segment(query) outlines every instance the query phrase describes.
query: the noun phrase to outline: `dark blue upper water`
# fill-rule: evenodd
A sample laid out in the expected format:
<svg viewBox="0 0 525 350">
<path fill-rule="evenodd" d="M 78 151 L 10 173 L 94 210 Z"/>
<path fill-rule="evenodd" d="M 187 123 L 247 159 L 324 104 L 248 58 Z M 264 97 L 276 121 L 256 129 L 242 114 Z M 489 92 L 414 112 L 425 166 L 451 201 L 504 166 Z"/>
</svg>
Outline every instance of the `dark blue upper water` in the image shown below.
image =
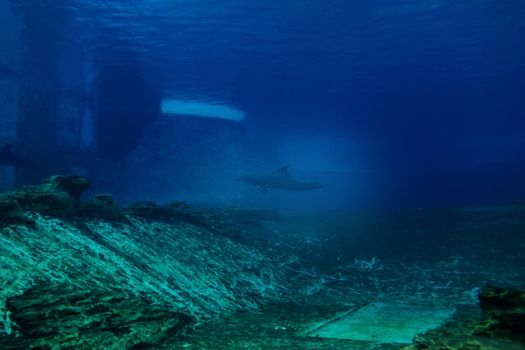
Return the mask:
<svg viewBox="0 0 525 350">
<path fill-rule="evenodd" d="M 41 33 L 43 39 L 25 39 L 42 57 L 33 60 L 57 60 L 62 81 L 92 74 L 99 83 L 99 105 L 104 104 L 109 116 L 99 122 L 103 129 L 98 136 L 100 149 L 118 158 L 142 143 L 139 131 L 147 122 L 143 115 L 156 114 L 156 101 L 163 98 L 193 99 L 227 104 L 245 112 L 243 154 L 238 164 L 238 172 L 265 169 L 272 170 L 282 164 L 289 164 L 299 177 L 321 181 L 330 185 L 308 197 L 292 197 L 239 190 L 242 195 L 226 199 L 244 198 L 248 203 L 270 204 L 274 202 L 314 202 L 321 206 L 432 206 L 523 202 L 525 193 L 525 3 L 520 1 L 387 0 L 383 1 L 319 0 L 177 0 L 97 0 L 44 1 L 14 0 L 8 3 L 28 31 Z M 139 117 L 129 117 L 136 108 L 144 108 Z M 126 134 L 127 123 L 138 125 Z M 110 107 L 113 100 L 120 102 L 118 107 Z M 102 137 L 104 132 L 115 137 Z M 48 50 L 56 53 L 48 58 Z M 187 152 L 196 147 L 188 145 Z"/>
</svg>

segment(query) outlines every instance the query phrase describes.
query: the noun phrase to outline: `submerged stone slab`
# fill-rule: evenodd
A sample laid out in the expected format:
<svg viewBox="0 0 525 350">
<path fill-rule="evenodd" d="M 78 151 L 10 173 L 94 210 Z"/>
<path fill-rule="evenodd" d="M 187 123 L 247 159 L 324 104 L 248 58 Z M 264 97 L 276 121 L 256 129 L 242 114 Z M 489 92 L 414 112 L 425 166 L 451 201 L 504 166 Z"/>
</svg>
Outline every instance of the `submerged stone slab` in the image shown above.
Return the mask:
<svg viewBox="0 0 525 350">
<path fill-rule="evenodd" d="M 406 344 L 411 343 L 414 336 L 440 326 L 449 320 L 454 313 L 454 309 L 430 305 L 415 305 L 400 303 L 375 302 L 367 305 L 355 311 L 351 311 L 333 319 L 318 325 L 306 333 L 306 336 L 339 339 L 344 339 L 385 343 L 395 343 Z"/>
</svg>

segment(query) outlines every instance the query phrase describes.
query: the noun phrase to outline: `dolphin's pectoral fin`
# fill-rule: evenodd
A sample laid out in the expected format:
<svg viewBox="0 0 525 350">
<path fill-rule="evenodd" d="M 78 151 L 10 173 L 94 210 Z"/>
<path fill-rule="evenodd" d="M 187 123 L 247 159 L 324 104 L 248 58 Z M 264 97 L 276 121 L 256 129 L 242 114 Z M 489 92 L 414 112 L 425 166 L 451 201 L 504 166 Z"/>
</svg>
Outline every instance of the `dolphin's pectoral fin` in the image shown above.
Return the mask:
<svg viewBox="0 0 525 350">
<path fill-rule="evenodd" d="M 266 187 L 260 186 L 258 187 L 261 192 L 268 192 L 268 189 Z"/>
</svg>

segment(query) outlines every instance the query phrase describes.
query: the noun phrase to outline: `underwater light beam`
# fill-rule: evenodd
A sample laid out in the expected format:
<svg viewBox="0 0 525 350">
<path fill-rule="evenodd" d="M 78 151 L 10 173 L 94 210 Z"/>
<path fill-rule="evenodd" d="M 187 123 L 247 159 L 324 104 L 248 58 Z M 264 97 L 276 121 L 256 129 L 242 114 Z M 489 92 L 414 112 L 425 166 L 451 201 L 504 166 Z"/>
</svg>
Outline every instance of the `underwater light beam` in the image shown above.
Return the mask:
<svg viewBox="0 0 525 350">
<path fill-rule="evenodd" d="M 170 99 L 163 99 L 161 105 L 162 114 L 191 116 L 213 118 L 231 120 L 237 122 L 243 121 L 245 117 L 245 113 L 241 110 L 226 105 L 184 100 Z"/>
</svg>

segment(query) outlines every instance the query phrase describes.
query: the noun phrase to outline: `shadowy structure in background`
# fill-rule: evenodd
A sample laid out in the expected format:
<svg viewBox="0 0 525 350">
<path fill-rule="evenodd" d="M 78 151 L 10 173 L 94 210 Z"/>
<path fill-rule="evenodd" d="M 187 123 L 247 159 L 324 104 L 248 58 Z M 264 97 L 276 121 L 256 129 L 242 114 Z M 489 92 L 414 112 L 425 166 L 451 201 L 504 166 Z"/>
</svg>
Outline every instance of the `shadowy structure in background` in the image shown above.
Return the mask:
<svg viewBox="0 0 525 350">
<path fill-rule="evenodd" d="M 161 82 L 153 79 L 144 72 L 138 63 L 134 64 L 128 61 L 125 65 L 117 66 L 102 66 L 99 71 L 98 84 L 98 119 L 96 123 L 97 152 L 102 158 L 112 160 L 118 159 L 132 152 L 142 140 L 144 132 L 151 123 L 157 120 L 160 114 L 161 98 Z M 129 61 L 134 61 L 132 56 Z"/>
<path fill-rule="evenodd" d="M 11 2 L 15 12 L 19 15 L 24 24 L 21 35 L 22 45 L 20 61 L 19 83 L 20 89 L 16 141 L 21 159 L 37 159 L 45 159 L 58 156 L 57 150 L 59 143 L 56 137 L 58 125 L 58 105 L 59 101 L 58 90 L 58 44 L 64 28 L 66 1 L 58 0 L 51 3 L 43 2 L 29 2 L 23 1 Z M 19 167 L 16 170 L 16 183 L 21 184 L 35 182 L 62 169 L 56 167 L 56 157 L 55 161 L 43 162 L 40 169 Z"/>
</svg>

